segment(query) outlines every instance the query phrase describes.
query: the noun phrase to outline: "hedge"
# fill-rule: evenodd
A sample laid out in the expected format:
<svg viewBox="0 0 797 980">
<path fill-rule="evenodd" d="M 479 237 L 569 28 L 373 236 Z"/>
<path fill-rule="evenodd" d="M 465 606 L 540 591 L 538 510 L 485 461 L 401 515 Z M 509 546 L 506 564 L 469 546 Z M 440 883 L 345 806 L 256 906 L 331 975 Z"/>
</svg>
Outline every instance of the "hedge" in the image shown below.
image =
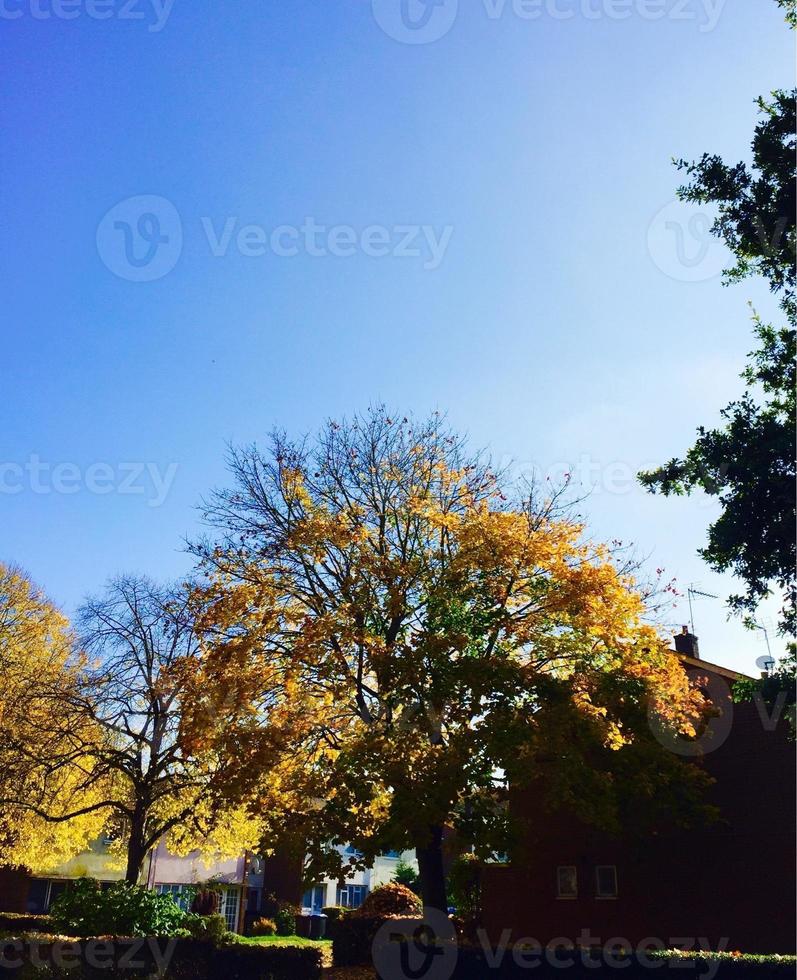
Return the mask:
<svg viewBox="0 0 797 980">
<path fill-rule="evenodd" d="M 313 947 L 285 947 L 232 944 L 218 948 L 193 939 L 137 939 L 104 937 L 96 939 L 71 940 L 52 936 L 28 937 L 15 941 L 1 941 L 0 976 L 20 980 L 36 977 L 45 980 L 129 980 L 151 976 L 160 969 L 166 980 L 321 980 L 322 951 Z"/>
<path fill-rule="evenodd" d="M 615 956 L 608 951 L 597 950 L 592 952 L 573 950 L 547 951 L 536 954 L 531 950 L 506 951 L 497 965 L 490 966 L 482 948 L 459 947 L 451 980 L 485 980 L 492 975 L 498 980 L 552 980 L 563 977 L 573 980 L 614 977 L 620 980 L 697 980 L 786 980 L 795 980 L 795 956 L 744 956 L 740 954 L 716 954 L 695 952 L 653 951 L 640 955 Z"/>
<path fill-rule="evenodd" d="M 434 964 L 435 977 L 444 974 L 454 980 L 552 980 L 559 977 L 574 980 L 591 980 L 615 977 L 622 980 L 738 980 L 794 980 L 797 958 L 790 956 L 664 951 L 617 956 L 611 951 L 596 950 L 591 952 L 577 950 L 541 951 L 520 948 L 495 951 L 489 958 L 480 946 L 461 944 L 450 953 L 450 965 Z M 360 965 L 372 962 L 376 934 L 386 920 L 348 917 L 341 922 L 333 943 L 334 966 Z M 375 954 L 376 966 L 384 965 L 384 980 L 394 980 L 402 974 L 400 956 L 386 955 L 383 949 Z"/>
<path fill-rule="evenodd" d="M 333 962 L 335 966 L 350 966 L 370 964 L 371 960 L 372 945 L 377 932 L 386 920 L 382 918 L 371 918 L 346 915 L 338 920 L 335 924 L 332 937 L 333 943 Z"/>
<path fill-rule="evenodd" d="M 17 934 L 24 932 L 52 932 L 53 927 L 51 918 L 47 915 L 0 913 L 0 934 L 4 933 Z"/>
</svg>

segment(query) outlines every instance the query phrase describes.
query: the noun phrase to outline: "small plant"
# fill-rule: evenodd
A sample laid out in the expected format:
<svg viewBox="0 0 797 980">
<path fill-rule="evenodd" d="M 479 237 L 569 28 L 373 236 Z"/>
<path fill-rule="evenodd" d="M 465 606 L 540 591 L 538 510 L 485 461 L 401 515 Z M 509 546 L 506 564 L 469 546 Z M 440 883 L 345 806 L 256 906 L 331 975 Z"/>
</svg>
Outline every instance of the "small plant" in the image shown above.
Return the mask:
<svg viewBox="0 0 797 980">
<path fill-rule="evenodd" d="M 350 915 L 362 918 L 384 918 L 396 915 L 416 916 L 422 914 L 422 904 L 418 896 L 410 889 L 404 885 L 392 882 L 375 888 L 367 897 L 360 907 Z"/>
<path fill-rule="evenodd" d="M 253 936 L 272 936 L 276 934 L 277 928 L 275 921 L 269 918 L 260 918 L 253 923 L 251 932 Z"/>
<path fill-rule="evenodd" d="M 301 910 L 297 907 L 289 903 L 280 903 L 277 908 L 274 918 L 276 929 L 276 934 L 282 936 L 290 936 L 296 933 L 296 917 L 301 914 Z"/>
<path fill-rule="evenodd" d="M 418 894 L 420 885 L 418 872 L 414 867 L 400 858 L 396 865 L 393 881 L 406 887 Z"/>
</svg>

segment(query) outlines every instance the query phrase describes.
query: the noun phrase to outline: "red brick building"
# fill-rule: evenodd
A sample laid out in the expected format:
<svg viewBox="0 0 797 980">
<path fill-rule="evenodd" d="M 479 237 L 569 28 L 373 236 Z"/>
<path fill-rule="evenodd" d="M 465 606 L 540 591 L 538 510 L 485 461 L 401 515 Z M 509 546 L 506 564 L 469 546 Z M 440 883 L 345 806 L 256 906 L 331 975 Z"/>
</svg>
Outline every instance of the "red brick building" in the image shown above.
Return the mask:
<svg viewBox="0 0 797 980">
<path fill-rule="evenodd" d="M 693 759 L 715 778 L 709 800 L 720 809 L 721 821 L 701 829 L 661 833 L 643 840 L 612 838 L 563 815 L 542 814 L 533 792 L 516 787 L 511 794 L 511 807 L 527 827 L 534 827 L 534 846 L 519 848 L 517 862 L 486 867 L 483 888 L 484 925 L 491 941 L 533 938 L 545 945 L 555 940 L 575 942 L 586 935 L 595 946 L 620 937 L 633 946 L 650 937 L 668 946 L 684 944 L 686 940 L 747 952 L 795 952 L 795 748 L 782 717 L 775 726 L 764 703 L 733 704 L 730 689 L 739 674 L 699 659 L 695 637 L 677 637 L 687 672 L 707 683 L 711 699 L 722 714 L 712 723 L 713 737 L 704 744 L 704 755 Z"/>
</svg>

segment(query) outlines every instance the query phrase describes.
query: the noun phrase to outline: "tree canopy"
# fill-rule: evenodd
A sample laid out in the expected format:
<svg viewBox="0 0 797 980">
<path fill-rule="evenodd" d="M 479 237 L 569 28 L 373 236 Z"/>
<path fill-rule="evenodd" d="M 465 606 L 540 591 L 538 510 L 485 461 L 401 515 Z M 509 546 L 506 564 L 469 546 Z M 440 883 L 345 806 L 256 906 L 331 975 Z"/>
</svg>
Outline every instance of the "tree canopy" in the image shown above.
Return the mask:
<svg viewBox="0 0 797 980">
<path fill-rule="evenodd" d="M 290 765 L 304 789 L 289 817 L 322 861 L 335 843 L 350 841 L 368 858 L 386 848 L 416 847 L 425 903 L 444 908 L 441 844 L 443 826 L 451 826 L 486 852 L 496 847 L 506 821 L 500 793 L 505 776 L 551 759 L 551 744 L 569 745 L 564 766 L 605 770 L 603 755 L 649 738 L 647 710 L 676 731 L 692 732 L 703 701 L 689 685 L 677 659 L 645 619 L 645 601 L 623 561 L 608 548 L 589 540 L 581 523 L 566 514 L 560 494 L 517 493 L 436 414 L 417 422 L 377 408 L 349 421 L 328 423 L 315 438 L 296 442 L 276 433 L 263 453 L 256 447 L 230 452 L 233 488 L 215 493 L 204 509 L 216 536 L 194 546 L 208 577 L 200 596 L 205 640 L 195 685 L 196 708 L 186 730 L 201 739 L 245 739 L 292 715 L 295 746 Z M 269 795 L 280 782 L 279 767 L 260 772 L 262 791 Z M 250 778 L 257 775 L 256 755 L 243 754 Z M 606 791 L 600 795 L 609 821 L 614 807 Z M 583 740 L 571 738 L 576 722 Z"/>
<path fill-rule="evenodd" d="M 691 180 L 678 191 L 683 200 L 717 205 L 718 216 L 712 230 L 732 250 L 736 262 L 726 273 L 726 282 L 735 282 L 751 275 L 762 275 L 780 300 L 787 326 L 775 327 L 754 316 L 755 334 L 759 344 L 743 374 L 747 391 L 721 411 L 723 425 L 712 429 L 700 426 L 696 442 L 685 455 L 639 476 L 644 487 L 666 495 L 688 493 L 697 488 L 718 499 L 723 512 L 708 529 L 708 543 L 699 553 L 716 572 L 730 571 L 745 584 L 744 592 L 730 597 L 729 607 L 752 624 L 759 603 L 770 594 L 773 583 L 783 596 L 779 631 L 793 637 L 797 623 L 797 586 L 795 582 L 795 490 L 797 443 L 795 432 L 796 347 L 795 314 L 795 92 L 775 91 L 769 100 L 757 100 L 762 115 L 752 142 L 753 164 L 726 165 L 719 156 L 706 154 L 696 163 L 677 162 Z M 794 4 L 790 1 L 783 5 L 794 22 Z"/>
</svg>

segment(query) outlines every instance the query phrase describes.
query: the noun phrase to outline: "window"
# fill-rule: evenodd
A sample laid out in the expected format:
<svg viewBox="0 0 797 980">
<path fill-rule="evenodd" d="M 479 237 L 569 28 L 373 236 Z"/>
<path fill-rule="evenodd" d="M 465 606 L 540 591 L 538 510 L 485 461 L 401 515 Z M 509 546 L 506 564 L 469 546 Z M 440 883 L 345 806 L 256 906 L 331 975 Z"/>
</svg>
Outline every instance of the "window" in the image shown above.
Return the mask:
<svg viewBox="0 0 797 980">
<path fill-rule="evenodd" d="M 337 902 L 339 906 L 354 909 L 361 906 L 367 894 L 367 887 L 363 885 L 348 884 L 337 889 Z"/>
<path fill-rule="evenodd" d="M 70 882 L 63 880 L 51 880 L 47 906 L 47 912 L 49 910 L 55 900 L 66 891 L 69 886 Z"/>
<path fill-rule="evenodd" d="M 308 908 L 315 914 L 320 914 L 325 902 L 325 886 L 317 884 L 310 887 L 304 894 L 302 901 L 302 908 Z"/>
<path fill-rule="evenodd" d="M 158 894 L 165 895 L 170 895 L 177 906 L 184 911 L 189 911 L 193 898 L 195 889 L 188 885 L 180 884 L 160 884 L 155 887 Z"/>
<path fill-rule="evenodd" d="M 577 866 L 559 866 L 557 869 L 557 897 L 561 899 L 575 899 L 578 895 Z"/>
<path fill-rule="evenodd" d="M 31 880 L 28 895 L 26 908 L 28 913 L 41 914 L 47 910 L 48 905 L 49 879 L 35 878 Z"/>
<path fill-rule="evenodd" d="M 617 875 L 617 871 L 616 866 L 598 866 L 596 869 L 596 898 L 616 898 L 618 894 Z"/>
</svg>

